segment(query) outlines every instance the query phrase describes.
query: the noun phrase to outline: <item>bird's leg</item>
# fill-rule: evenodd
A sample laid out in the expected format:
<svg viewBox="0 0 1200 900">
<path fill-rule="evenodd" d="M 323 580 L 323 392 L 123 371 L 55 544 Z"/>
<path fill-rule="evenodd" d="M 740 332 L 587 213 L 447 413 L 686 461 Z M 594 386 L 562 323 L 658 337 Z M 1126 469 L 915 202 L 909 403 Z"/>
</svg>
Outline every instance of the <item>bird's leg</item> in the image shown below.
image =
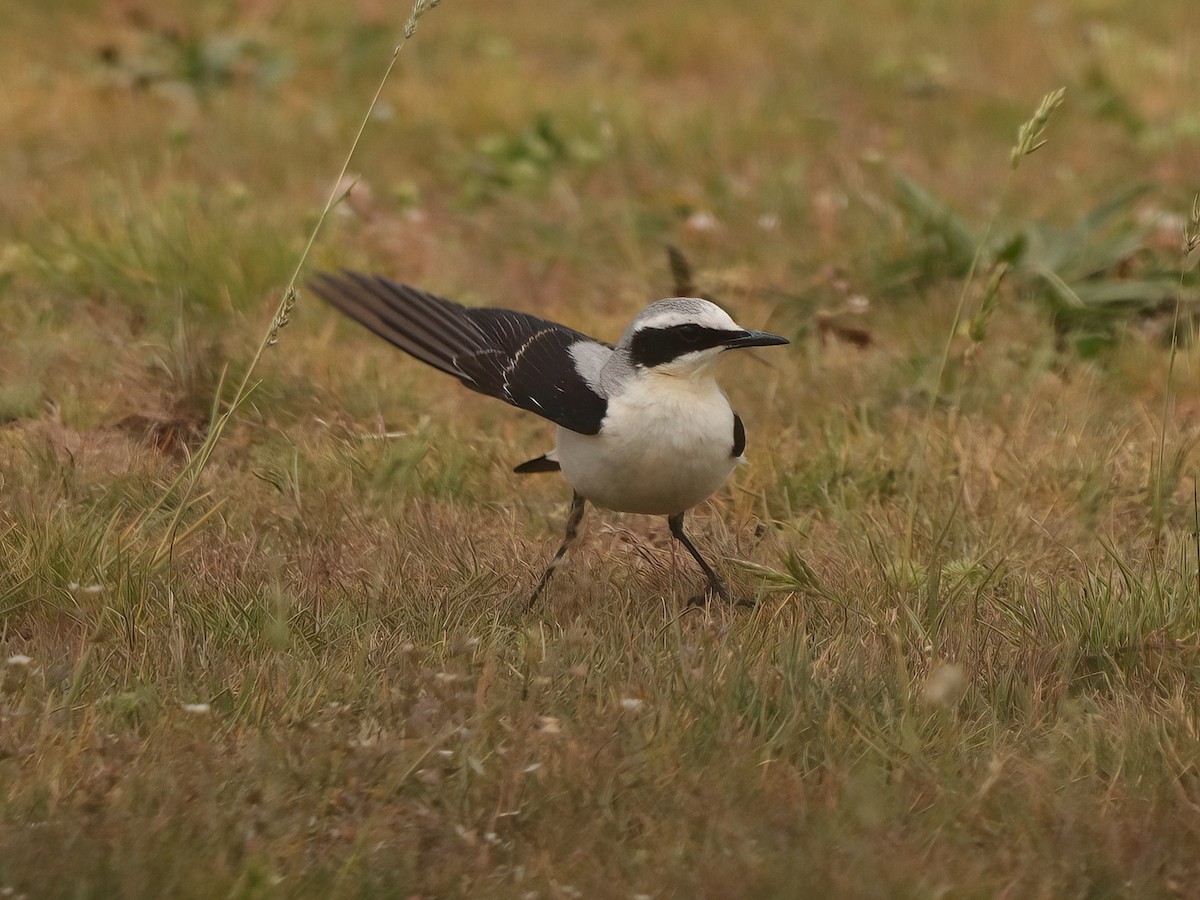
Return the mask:
<svg viewBox="0 0 1200 900">
<path fill-rule="evenodd" d="M 700 599 L 709 599 L 714 595 L 728 603 L 734 602 L 726 586 L 715 572 L 704 559 L 683 530 L 684 512 L 667 517 L 671 533 L 688 551 L 701 567 L 708 580 L 708 588 L 705 597 Z M 739 601 L 738 605 L 749 605 Z"/>
<path fill-rule="evenodd" d="M 573 493 L 572 503 L 567 522 L 565 536 L 559 548 L 538 582 L 528 602 L 530 608 L 534 605 L 571 545 L 575 541 L 585 511 L 586 499 L 577 493 Z"/>
</svg>

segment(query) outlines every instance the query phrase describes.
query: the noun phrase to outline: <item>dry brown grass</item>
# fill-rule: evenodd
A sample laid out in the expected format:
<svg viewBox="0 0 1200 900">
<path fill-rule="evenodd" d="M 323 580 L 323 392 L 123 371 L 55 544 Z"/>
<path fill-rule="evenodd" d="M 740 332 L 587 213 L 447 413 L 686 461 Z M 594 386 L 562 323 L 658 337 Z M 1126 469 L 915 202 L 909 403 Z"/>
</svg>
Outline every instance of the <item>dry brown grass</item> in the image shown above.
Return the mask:
<svg viewBox="0 0 1200 900">
<path fill-rule="evenodd" d="M 301 298 L 289 328 L 263 359 L 262 384 L 219 442 L 182 525 L 210 516 L 161 567 L 144 565 L 173 509 L 130 531 L 199 444 L 225 364 L 236 379 L 254 352 L 403 21 L 375 2 L 337 10 L 313 3 L 19 5 L 0 47 L 0 603 L 0 887 L 42 896 L 1191 896 L 1199 878 L 1200 626 L 1195 496 L 1200 367 L 1191 341 L 1168 353 L 1169 308 L 1095 316 L 1096 346 L 1056 325 L 1043 297 L 1014 275 L 1002 283 L 985 333 L 950 333 L 957 305 L 972 323 L 988 269 L 968 287 L 894 197 L 892 171 L 904 172 L 973 222 L 1066 224 L 1140 180 L 1154 187 L 1129 208 L 1140 246 L 1096 277 L 1119 281 L 1179 267 L 1195 184 L 1197 75 L 1183 37 L 1197 12 L 1182 0 L 1130 12 L 1101 4 L 826 5 L 791 11 L 705 2 L 684 5 L 446 4 L 422 24 L 351 167 L 360 182 L 314 249 L 318 265 L 377 269 L 470 302 L 522 307 L 610 338 L 672 282 L 661 248 L 678 244 L 696 268 L 697 286 L 747 320 L 794 336 L 788 353 L 728 365 L 723 378 L 749 429 L 751 466 L 696 516 L 696 534 L 736 586 L 761 600 L 752 612 L 685 607 L 699 577 L 654 521 L 598 515 L 534 614 L 522 602 L 559 535 L 567 496 L 555 477 L 519 479 L 509 467 L 548 446 L 545 425 L 450 385 Z M 1042 95 L 1068 86 L 1040 150 L 1010 175 L 1008 149 Z M 1188 332 L 1195 279 L 1181 278 Z"/>
</svg>

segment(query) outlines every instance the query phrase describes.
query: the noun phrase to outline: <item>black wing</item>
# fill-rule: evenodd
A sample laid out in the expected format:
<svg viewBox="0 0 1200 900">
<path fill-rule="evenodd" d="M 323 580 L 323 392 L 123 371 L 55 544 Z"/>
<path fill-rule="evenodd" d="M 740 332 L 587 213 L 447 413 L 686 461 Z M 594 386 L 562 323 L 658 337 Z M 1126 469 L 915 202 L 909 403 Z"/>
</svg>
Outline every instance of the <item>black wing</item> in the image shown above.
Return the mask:
<svg viewBox="0 0 1200 900">
<path fill-rule="evenodd" d="M 603 346 L 583 334 L 555 323 L 515 311 L 489 308 L 470 308 L 382 277 L 345 271 L 339 276 L 321 273 L 310 284 L 314 292 L 340 311 L 410 355 L 460 380 L 466 387 L 535 413 L 577 433 L 598 434 L 608 404 L 580 373 L 569 349 L 581 341 Z"/>
</svg>

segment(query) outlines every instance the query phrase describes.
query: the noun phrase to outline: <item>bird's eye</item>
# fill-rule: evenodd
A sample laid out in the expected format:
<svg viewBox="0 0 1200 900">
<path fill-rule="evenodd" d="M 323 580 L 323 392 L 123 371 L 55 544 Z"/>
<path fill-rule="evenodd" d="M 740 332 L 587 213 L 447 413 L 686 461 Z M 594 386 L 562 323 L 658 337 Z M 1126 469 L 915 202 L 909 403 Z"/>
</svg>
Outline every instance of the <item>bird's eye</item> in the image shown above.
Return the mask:
<svg viewBox="0 0 1200 900">
<path fill-rule="evenodd" d="M 677 332 L 684 342 L 691 344 L 698 342 L 702 338 L 703 334 L 702 329 L 698 326 L 694 324 L 685 324 L 677 327 Z"/>
</svg>

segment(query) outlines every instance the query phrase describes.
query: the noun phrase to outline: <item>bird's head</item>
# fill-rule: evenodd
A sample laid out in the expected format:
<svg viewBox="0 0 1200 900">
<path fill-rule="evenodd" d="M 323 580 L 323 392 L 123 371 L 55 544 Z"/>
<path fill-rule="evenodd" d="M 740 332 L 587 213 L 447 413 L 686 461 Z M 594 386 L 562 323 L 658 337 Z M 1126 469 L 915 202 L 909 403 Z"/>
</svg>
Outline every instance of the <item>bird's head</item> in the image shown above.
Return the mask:
<svg viewBox="0 0 1200 900">
<path fill-rule="evenodd" d="M 713 362 L 723 351 L 739 348 L 788 344 L 787 339 L 775 334 L 741 328 L 722 308 L 706 300 L 695 298 L 669 298 L 652 303 L 636 317 L 617 346 L 627 352 L 631 363 L 637 368 L 667 375 L 688 376 L 701 371 Z"/>
</svg>

